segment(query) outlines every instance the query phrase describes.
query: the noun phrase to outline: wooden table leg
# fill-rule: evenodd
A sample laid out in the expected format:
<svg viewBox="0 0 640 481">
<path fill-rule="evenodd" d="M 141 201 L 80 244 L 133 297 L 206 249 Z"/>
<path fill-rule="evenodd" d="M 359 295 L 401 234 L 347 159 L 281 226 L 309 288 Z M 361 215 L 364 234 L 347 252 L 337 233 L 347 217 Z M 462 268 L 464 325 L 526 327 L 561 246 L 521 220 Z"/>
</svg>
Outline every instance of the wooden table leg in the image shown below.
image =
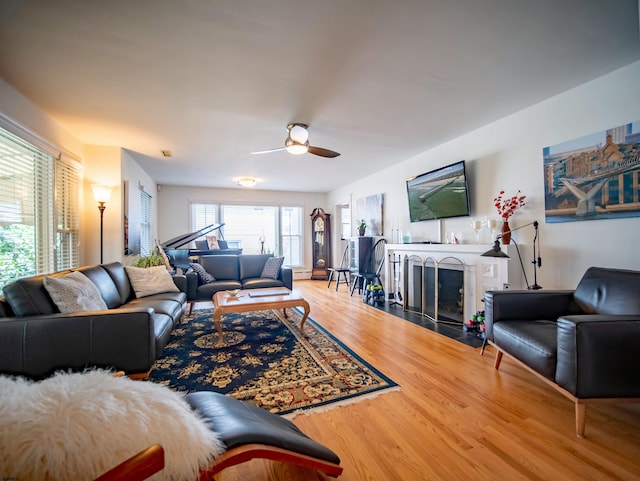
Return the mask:
<svg viewBox="0 0 640 481">
<path fill-rule="evenodd" d="M 217 332 L 218 336 L 218 340 L 216 344 L 216 347 L 221 347 L 223 343 L 223 332 L 221 322 L 222 313 L 217 309 L 214 309 L 213 316 L 213 322 Z"/>
<path fill-rule="evenodd" d="M 304 332 L 304 325 L 308 317 L 310 311 L 310 307 L 308 302 L 306 300 L 302 300 L 301 303 L 302 308 L 303 306 L 304 312 L 303 317 L 302 317 L 300 325 L 300 330 L 303 334 Z"/>
</svg>

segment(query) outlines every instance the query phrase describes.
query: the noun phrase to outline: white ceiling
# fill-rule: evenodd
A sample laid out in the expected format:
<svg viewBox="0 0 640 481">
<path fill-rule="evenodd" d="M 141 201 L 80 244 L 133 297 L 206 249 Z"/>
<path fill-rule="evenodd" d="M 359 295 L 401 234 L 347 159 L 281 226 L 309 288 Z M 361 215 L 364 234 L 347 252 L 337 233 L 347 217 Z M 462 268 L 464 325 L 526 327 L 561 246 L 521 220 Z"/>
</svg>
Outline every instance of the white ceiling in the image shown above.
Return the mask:
<svg viewBox="0 0 640 481">
<path fill-rule="evenodd" d="M 84 144 L 124 146 L 158 184 L 238 187 L 234 180 L 245 175 L 258 178 L 258 189 L 326 192 L 424 151 L 467 132 L 640 59 L 638 0 L 107 0 L 2 0 L 0 7 L 0 77 L 48 113 Z M 310 124 L 310 144 L 342 153 L 332 160 L 307 154 L 295 157 L 283 151 L 255 156 L 249 152 L 283 146 L 289 121 Z M 172 150 L 172 158 L 162 158 L 160 149 Z"/>
</svg>

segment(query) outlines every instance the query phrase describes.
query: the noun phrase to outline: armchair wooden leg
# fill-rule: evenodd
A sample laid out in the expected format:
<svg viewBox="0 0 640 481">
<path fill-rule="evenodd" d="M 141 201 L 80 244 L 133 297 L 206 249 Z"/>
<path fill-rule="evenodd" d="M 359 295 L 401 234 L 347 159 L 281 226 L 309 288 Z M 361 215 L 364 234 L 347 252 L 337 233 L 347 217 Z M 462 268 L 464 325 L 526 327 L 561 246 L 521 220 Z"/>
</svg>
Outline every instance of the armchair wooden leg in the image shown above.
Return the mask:
<svg viewBox="0 0 640 481">
<path fill-rule="evenodd" d="M 503 356 L 503 352 L 499 350 L 496 351 L 496 356 L 494 364 L 494 368 L 497 370 L 499 367 Z"/>
<path fill-rule="evenodd" d="M 586 421 L 586 404 L 577 400 L 575 403 L 575 416 L 576 434 L 578 438 L 584 438 L 585 427 Z"/>
</svg>

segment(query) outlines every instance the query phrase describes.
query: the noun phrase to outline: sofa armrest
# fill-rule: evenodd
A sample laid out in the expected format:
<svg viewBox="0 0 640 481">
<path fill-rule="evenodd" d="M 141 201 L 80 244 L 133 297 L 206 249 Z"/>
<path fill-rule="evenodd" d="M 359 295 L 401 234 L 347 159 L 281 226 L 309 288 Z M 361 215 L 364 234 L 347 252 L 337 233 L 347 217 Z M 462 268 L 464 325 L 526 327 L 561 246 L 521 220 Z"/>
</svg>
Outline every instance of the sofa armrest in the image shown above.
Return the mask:
<svg viewBox="0 0 640 481">
<path fill-rule="evenodd" d="M 279 273 L 278 279 L 283 282 L 284 286 L 291 290 L 292 288 L 292 281 L 293 273 L 291 268 L 285 267 L 281 267 Z"/>
<path fill-rule="evenodd" d="M 68 314 L 6 318 L 0 322 L 0 372 L 8 374 L 19 374 L 34 378 L 45 376 L 58 369 L 80 369 L 92 366 L 112 368 L 130 373 L 146 372 L 150 369 L 156 357 L 153 310 L 148 308 L 122 308 L 105 311 L 99 311 Z"/>
<path fill-rule="evenodd" d="M 187 282 L 186 275 L 182 274 L 173 274 L 172 277 L 174 283 L 178 289 L 182 292 L 187 293 Z"/>
<path fill-rule="evenodd" d="M 554 320 L 564 314 L 579 313 L 578 307 L 574 305 L 573 296 L 573 290 L 504 290 L 502 291 L 487 291 L 484 296 L 485 310 L 485 332 L 488 339 L 493 342 L 493 325 L 498 322 L 508 320 L 539 320 L 543 319 Z"/>
<path fill-rule="evenodd" d="M 190 269 L 185 274 L 187 287 L 186 292 L 188 301 L 195 301 L 197 297 L 198 280 L 198 276 L 194 271 Z"/>
<path fill-rule="evenodd" d="M 640 397 L 640 371 L 637 366 L 638 350 L 640 343 L 640 315 L 606 315 L 594 314 L 565 316 L 558 319 L 557 324 L 558 347 L 557 356 L 556 383 L 578 398 L 597 398 Z"/>
</svg>

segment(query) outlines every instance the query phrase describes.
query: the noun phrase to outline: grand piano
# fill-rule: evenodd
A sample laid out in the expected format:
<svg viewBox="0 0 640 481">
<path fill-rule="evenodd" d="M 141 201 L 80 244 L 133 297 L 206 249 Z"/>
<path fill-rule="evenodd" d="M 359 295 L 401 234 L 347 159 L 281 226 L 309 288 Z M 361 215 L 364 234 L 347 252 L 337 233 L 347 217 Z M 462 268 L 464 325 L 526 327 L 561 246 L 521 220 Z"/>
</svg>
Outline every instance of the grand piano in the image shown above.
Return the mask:
<svg viewBox="0 0 640 481">
<path fill-rule="evenodd" d="M 199 230 L 178 236 L 160 244 L 163 248 L 173 267 L 180 268 L 184 270 L 188 269 L 190 263 L 194 262 L 194 258 L 205 255 L 217 255 L 232 254 L 236 255 L 242 253 L 242 249 L 234 248 L 229 248 L 227 243 L 224 239 L 220 230 L 224 223 L 215 223 L 207 226 Z M 215 235 L 218 239 L 219 249 L 209 249 L 206 240 L 201 241 L 195 240 L 197 239 L 213 232 L 219 232 Z M 197 248 L 180 248 L 194 241 Z"/>
</svg>

